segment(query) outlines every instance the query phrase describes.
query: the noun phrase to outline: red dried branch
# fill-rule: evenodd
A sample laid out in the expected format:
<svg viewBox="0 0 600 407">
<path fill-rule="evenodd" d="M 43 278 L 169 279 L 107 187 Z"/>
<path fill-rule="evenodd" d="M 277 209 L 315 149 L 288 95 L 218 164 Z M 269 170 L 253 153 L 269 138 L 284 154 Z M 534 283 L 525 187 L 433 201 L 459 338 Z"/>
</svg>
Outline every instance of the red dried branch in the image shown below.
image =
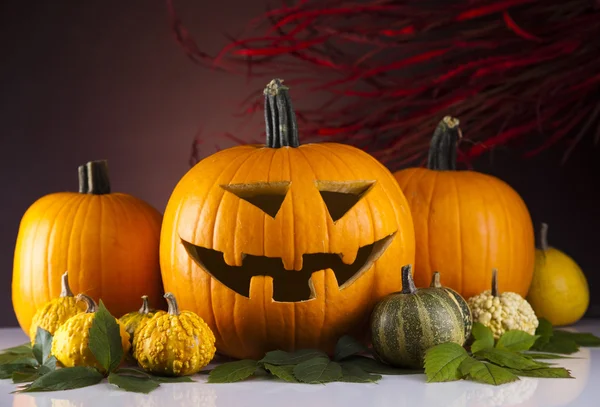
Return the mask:
<svg viewBox="0 0 600 407">
<path fill-rule="evenodd" d="M 166 0 L 173 34 L 185 53 L 197 64 L 242 75 L 284 77 L 296 95 L 306 92 L 321 92 L 324 98 L 322 106 L 298 108 L 298 117 L 306 141 L 322 140 L 348 143 L 365 149 L 394 170 L 409 163 L 422 163 L 432 130 L 442 115 L 451 114 L 461 119 L 465 137 L 459 159 L 466 161 L 500 146 L 526 144 L 531 155 L 574 136 L 565 147 L 565 158 L 588 132 L 597 140 L 600 127 L 600 45 L 600 7 L 589 0 L 567 0 L 560 2 L 537 0 L 462 0 L 451 2 L 439 1 L 377 0 L 354 1 L 336 0 L 306 0 L 272 10 L 250 22 L 247 34 L 232 41 L 214 57 L 201 51 L 176 13 L 172 0 Z M 240 104 L 241 116 L 250 116 L 262 110 L 261 95 L 258 90 Z M 248 141 L 246 134 L 234 138 L 239 143 Z M 199 145 L 195 144 L 197 159 L 201 154 Z"/>
</svg>

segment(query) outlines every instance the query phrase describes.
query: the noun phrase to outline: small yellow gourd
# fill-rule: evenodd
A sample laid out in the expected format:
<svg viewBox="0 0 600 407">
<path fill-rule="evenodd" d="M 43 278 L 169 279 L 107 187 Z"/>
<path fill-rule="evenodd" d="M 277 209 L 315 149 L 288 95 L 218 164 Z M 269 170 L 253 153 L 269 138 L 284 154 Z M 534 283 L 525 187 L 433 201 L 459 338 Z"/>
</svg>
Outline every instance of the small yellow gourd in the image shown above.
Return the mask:
<svg viewBox="0 0 600 407">
<path fill-rule="evenodd" d="M 70 318 L 56 330 L 52 343 L 52 353 L 61 364 L 66 367 L 81 366 L 96 367 L 99 371 L 104 372 L 105 370 L 96 359 L 89 348 L 89 331 L 92 325 L 97 306 L 92 298 L 83 294 L 78 294 L 76 298 L 79 301 L 84 301 L 87 305 L 86 311 Z M 120 333 L 124 357 L 130 349 L 129 335 L 122 324 L 117 321 L 120 328 Z"/>
<path fill-rule="evenodd" d="M 197 372 L 211 361 L 216 351 L 215 344 L 215 336 L 203 319 L 191 311 L 179 311 L 175 297 L 171 292 L 164 295 L 168 304 L 168 312 L 158 310 L 153 317 L 138 328 L 133 343 L 133 354 L 138 363 L 144 370 L 158 375 L 173 376 L 191 375 Z"/>
<path fill-rule="evenodd" d="M 571 257 L 559 250 L 548 245 L 547 233 L 548 225 L 544 223 L 541 228 L 540 237 L 540 249 L 536 249 L 534 275 L 527 298 L 539 318 L 545 318 L 555 326 L 563 326 L 573 324 L 583 317 L 589 305 L 590 296 L 588 283 L 584 274 L 579 266 Z"/>
<path fill-rule="evenodd" d="M 29 335 L 32 344 L 34 344 L 37 331 L 38 326 L 47 331 L 53 336 L 55 332 L 66 320 L 75 315 L 84 312 L 85 308 L 82 304 L 78 303 L 74 297 L 68 282 L 68 271 L 61 276 L 61 291 L 59 297 L 47 302 L 41 307 L 35 313 L 30 326 Z"/>
<path fill-rule="evenodd" d="M 128 313 L 122 316 L 119 320 L 125 327 L 130 336 L 130 342 L 132 342 L 134 337 L 134 333 L 138 327 L 153 317 L 155 313 L 155 310 L 151 309 L 148 302 L 148 296 L 143 294 L 142 299 L 142 304 L 141 308 L 137 311 Z"/>
<path fill-rule="evenodd" d="M 507 292 L 499 293 L 498 288 L 497 270 L 493 268 L 492 277 L 492 288 L 470 298 L 468 302 L 472 312 L 474 322 L 478 322 L 490 328 L 496 340 L 509 330 L 521 330 L 533 335 L 539 323 L 538 319 L 530 304 L 522 297 L 518 294 L 513 292 Z"/>
</svg>

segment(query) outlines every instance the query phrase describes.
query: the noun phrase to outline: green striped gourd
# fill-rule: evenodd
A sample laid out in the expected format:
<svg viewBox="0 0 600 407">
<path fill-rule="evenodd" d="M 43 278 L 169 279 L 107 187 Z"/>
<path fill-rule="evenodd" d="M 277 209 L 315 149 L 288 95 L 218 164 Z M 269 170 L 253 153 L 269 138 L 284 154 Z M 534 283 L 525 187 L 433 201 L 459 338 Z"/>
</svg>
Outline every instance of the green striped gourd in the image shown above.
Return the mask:
<svg viewBox="0 0 600 407">
<path fill-rule="evenodd" d="M 402 291 L 388 295 L 376 304 L 371 319 L 371 331 L 373 348 L 379 358 L 383 361 L 394 366 L 413 368 L 422 368 L 424 356 L 427 349 L 441 343 L 454 342 L 462 346 L 466 341 L 465 317 L 453 294 L 444 288 L 438 287 L 416 288 L 412 276 L 412 265 L 407 265 L 402 268 Z"/>
<path fill-rule="evenodd" d="M 430 287 L 438 288 L 446 291 L 448 294 L 454 301 L 456 305 L 459 309 L 463 318 L 464 325 L 465 331 L 465 337 L 467 341 L 470 337 L 473 323 L 472 313 L 470 308 L 466 300 L 458 293 L 452 289 L 447 287 L 442 286 L 440 280 L 440 273 L 436 271 L 433 275 Z"/>
</svg>

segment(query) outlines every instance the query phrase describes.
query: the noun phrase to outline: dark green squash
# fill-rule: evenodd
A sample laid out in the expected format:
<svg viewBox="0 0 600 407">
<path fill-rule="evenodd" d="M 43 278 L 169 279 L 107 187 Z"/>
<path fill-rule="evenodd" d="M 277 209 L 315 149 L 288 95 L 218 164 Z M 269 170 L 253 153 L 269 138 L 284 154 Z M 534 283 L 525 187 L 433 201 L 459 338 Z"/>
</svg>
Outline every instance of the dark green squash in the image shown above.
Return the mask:
<svg viewBox="0 0 600 407">
<path fill-rule="evenodd" d="M 462 346 L 466 341 L 465 317 L 453 294 L 443 287 L 430 287 L 417 289 L 414 284 L 411 265 L 407 265 L 402 268 L 402 291 L 388 295 L 376 304 L 371 319 L 371 332 L 373 348 L 378 357 L 383 361 L 394 366 L 413 368 L 423 368 L 423 361 L 426 350 L 438 344 L 448 342 L 454 342 Z"/>
<path fill-rule="evenodd" d="M 468 340 L 471 334 L 472 327 L 473 323 L 472 313 L 470 308 L 466 300 L 457 292 L 450 288 L 442 286 L 440 279 L 440 272 L 434 272 L 430 286 L 432 288 L 438 288 L 446 291 L 448 294 L 454 301 L 456 305 L 459 309 L 463 319 L 465 331 L 465 338 Z"/>
</svg>

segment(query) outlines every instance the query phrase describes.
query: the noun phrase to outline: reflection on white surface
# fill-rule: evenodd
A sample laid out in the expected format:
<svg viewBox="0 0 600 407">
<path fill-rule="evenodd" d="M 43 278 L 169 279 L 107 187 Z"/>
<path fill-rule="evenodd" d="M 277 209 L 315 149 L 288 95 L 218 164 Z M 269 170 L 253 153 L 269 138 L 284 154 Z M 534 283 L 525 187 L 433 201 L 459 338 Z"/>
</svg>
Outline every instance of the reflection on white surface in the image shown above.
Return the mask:
<svg viewBox="0 0 600 407">
<path fill-rule="evenodd" d="M 10 394 L 16 387 L 8 380 L 0 380 L 0 407 L 199 407 L 238 407 L 249 406 L 272 407 L 433 407 L 557 407 L 561 406 L 590 407 L 600 406 L 600 349 L 583 349 L 579 354 L 573 355 L 579 359 L 565 359 L 550 361 L 571 370 L 576 379 L 546 379 L 524 378 L 516 382 L 497 387 L 465 381 L 426 384 L 424 375 L 387 376 L 377 384 L 360 384 L 332 383 L 325 385 L 303 385 L 260 379 L 230 384 L 205 384 L 206 376 L 196 376 L 197 383 L 162 384 L 160 388 L 148 395 L 125 392 L 106 383 L 86 388 L 60 392 L 25 394 Z M 0 349 L 26 342 L 25 336 L 19 330 L 0 330 Z M 590 331 L 600 336 L 600 320 L 581 327 L 581 331 Z"/>
</svg>

